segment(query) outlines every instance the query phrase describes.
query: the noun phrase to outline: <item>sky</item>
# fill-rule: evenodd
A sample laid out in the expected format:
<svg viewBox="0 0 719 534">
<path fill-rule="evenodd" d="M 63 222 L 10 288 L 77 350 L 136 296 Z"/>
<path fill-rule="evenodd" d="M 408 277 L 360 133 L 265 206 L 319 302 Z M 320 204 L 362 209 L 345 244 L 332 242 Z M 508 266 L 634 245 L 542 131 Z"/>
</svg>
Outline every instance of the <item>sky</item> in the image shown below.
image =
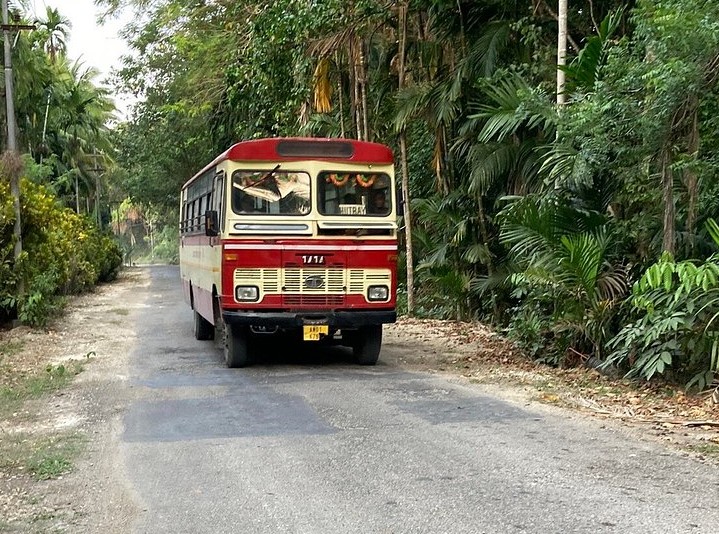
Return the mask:
<svg viewBox="0 0 719 534">
<path fill-rule="evenodd" d="M 61 15 L 69 19 L 72 25 L 67 43 L 68 51 L 68 57 L 74 60 L 80 60 L 83 65 L 96 67 L 101 73 L 96 80 L 100 82 L 109 75 L 112 68 L 119 66 L 119 57 L 127 53 L 127 48 L 123 40 L 118 36 L 118 32 L 123 26 L 129 15 L 109 21 L 101 26 L 97 23 L 97 16 L 100 11 L 94 4 L 93 0 L 30 0 L 31 15 L 43 18 L 47 6 L 58 9 Z M 113 95 L 120 113 L 125 115 L 128 107 L 133 100 L 129 95 Z"/>
</svg>

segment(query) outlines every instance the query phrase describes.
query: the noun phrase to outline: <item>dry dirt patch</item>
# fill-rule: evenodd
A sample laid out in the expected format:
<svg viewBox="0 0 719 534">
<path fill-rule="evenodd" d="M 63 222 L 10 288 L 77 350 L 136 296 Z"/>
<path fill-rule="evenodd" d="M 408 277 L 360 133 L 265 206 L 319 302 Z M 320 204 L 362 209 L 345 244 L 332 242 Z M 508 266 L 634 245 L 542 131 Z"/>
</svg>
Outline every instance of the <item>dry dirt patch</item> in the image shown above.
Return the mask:
<svg viewBox="0 0 719 534">
<path fill-rule="evenodd" d="M 143 301 L 136 290 L 149 282 L 141 270 L 130 269 L 122 272 L 117 281 L 99 287 L 92 293 L 70 299 L 63 315 L 41 330 L 24 327 L 0 331 L 0 392 L 5 393 L 6 409 L 0 411 L 0 473 L 0 532 L 80 532 L 89 507 L 107 499 L 126 504 L 118 509 L 131 510 L 130 500 L 122 488 L 111 487 L 112 465 L 103 464 L 102 454 L 111 448 L 111 425 L 107 424 L 116 406 L 95 403 L 96 392 L 113 393 L 119 400 L 122 388 L 121 371 L 134 341 L 134 330 L 130 315 Z M 73 465 L 82 465 L 82 469 L 73 470 Z"/>
</svg>

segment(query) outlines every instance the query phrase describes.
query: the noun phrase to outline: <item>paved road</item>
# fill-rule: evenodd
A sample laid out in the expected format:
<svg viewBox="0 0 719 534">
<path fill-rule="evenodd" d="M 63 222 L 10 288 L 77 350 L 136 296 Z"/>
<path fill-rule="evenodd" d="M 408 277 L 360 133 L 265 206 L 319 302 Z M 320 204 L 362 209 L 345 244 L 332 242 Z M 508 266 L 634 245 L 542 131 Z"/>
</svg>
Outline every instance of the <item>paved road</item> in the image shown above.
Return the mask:
<svg viewBox="0 0 719 534">
<path fill-rule="evenodd" d="M 382 363 L 373 369 L 353 366 L 345 349 L 318 350 L 289 346 L 264 346 L 265 359 L 245 370 L 228 370 L 213 343 L 193 340 L 191 314 L 182 300 L 176 268 L 153 268 L 147 304 L 137 324 L 141 341 L 131 359 L 129 374 L 134 400 L 125 413 L 121 451 L 126 470 L 141 510 L 133 533 L 498 533 L 509 532 L 714 533 L 719 531 L 719 476 L 717 470 L 651 443 L 634 440 L 620 431 L 601 428 L 597 422 L 560 417 L 539 407 L 533 409 L 483 395 L 471 387 L 436 376 L 413 373 Z"/>
</svg>

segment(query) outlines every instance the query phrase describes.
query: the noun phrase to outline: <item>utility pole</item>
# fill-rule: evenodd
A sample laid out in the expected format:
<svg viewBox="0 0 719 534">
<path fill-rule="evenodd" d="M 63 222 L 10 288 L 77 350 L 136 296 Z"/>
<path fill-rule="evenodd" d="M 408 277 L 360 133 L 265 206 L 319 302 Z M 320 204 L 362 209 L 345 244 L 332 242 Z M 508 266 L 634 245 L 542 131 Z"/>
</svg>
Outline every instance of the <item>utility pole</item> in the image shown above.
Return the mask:
<svg viewBox="0 0 719 534">
<path fill-rule="evenodd" d="M 32 29 L 36 27 L 29 25 L 9 24 L 8 0 L 2 0 L 2 27 L 4 39 L 4 63 L 7 136 L 7 151 L 5 161 L 10 180 L 11 192 L 15 217 L 14 232 L 14 260 L 16 265 L 22 252 L 22 235 L 20 193 L 20 176 L 22 169 L 17 149 L 17 139 L 14 100 L 14 92 L 12 62 L 12 45 L 10 32 L 25 29 Z M 22 285 L 20 281 L 19 293 L 22 293 Z"/>
</svg>

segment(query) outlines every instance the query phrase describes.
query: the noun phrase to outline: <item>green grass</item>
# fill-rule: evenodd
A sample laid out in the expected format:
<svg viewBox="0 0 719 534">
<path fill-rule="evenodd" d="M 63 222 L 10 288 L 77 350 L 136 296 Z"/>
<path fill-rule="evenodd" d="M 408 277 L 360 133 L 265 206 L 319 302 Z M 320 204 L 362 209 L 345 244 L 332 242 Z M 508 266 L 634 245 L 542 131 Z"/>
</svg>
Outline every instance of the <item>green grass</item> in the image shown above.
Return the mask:
<svg viewBox="0 0 719 534">
<path fill-rule="evenodd" d="M 19 353 L 24 347 L 24 343 L 21 341 L 9 341 L 0 343 L 0 364 L 2 364 L 5 358 L 9 356 L 13 356 Z"/>
<path fill-rule="evenodd" d="M 39 398 L 44 395 L 58 390 L 66 386 L 78 374 L 83 370 L 82 363 L 78 361 L 70 361 L 67 365 L 47 366 L 44 370 L 28 376 L 18 374 L 10 383 L 14 385 L 0 387 L 0 420 L 9 418 L 15 413 L 19 411 L 26 401 Z"/>
<path fill-rule="evenodd" d="M 691 445 L 690 449 L 694 452 L 706 455 L 716 456 L 719 455 L 719 444 L 709 443 L 704 443 L 700 444 Z"/>
<path fill-rule="evenodd" d="M 27 474 L 37 481 L 55 479 L 73 470 L 75 460 L 82 454 L 86 447 L 87 437 L 83 434 L 75 432 L 66 432 L 55 435 L 38 436 L 28 433 L 0 433 L 0 471 L 7 475 L 18 475 Z M 25 502 L 29 505 L 38 507 L 31 516 L 11 521 L 0 519 L 0 533 L 49 534 L 53 532 L 66 532 L 56 526 L 57 518 L 64 515 L 64 511 L 47 511 L 41 506 L 44 497 L 32 491 L 25 496 Z"/>
<path fill-rule="evenodd" d="M 31 435 L 24 433 L 2 433 L 0 436 L 0 471 L 11 470 L 17 469 L 23 466 L 26 455 L 26 451 L 31 441 Z"/>
<path fill-rule="evenodd" d="M 50 436 L 39 437 L 28 433 L 3 433 L 0 437 L 0 471 L 24 471 L 29 473 L 37 480 L 43 480 L 54 479 L 71 470 L 75 459 L 83 450 L 87 439 L 83 434 L 75 433 L 66 433 Z"/>
<path fill-rule="evenodd" d="M 32 449 L 25 459 L 25 467 L 36 480 L 45 480 L 54 479 L 72 470 L 74 461 L 84 448 L 87 440 L 84 435 L 77 433 L 68 433 L 41 439 L 35 443 Z"/>
<path fill-rule="evenodd" d="M 2 432 L 0 436 L 0 471 L 25 471 L 31 473 L 34 478 L 41 480 L 55 478 L 71 469 L 73 459 L 79 452 L 84 441 L 78 434 L 62 434 L 50 437 L 40 436 L 22 432 Z M 36 399 L 67 386 L 74 377 L 82 371 L 82 362 L 72 361 L 65 364 L 48 366 L 43 370 L 28 376 L 18 373 L 8 382 L 12 385 L 0 387 L 0 420 L 27 421 L 38 417 L 31 409 L 27 409 L 25 402 Z"/>
</svg>

